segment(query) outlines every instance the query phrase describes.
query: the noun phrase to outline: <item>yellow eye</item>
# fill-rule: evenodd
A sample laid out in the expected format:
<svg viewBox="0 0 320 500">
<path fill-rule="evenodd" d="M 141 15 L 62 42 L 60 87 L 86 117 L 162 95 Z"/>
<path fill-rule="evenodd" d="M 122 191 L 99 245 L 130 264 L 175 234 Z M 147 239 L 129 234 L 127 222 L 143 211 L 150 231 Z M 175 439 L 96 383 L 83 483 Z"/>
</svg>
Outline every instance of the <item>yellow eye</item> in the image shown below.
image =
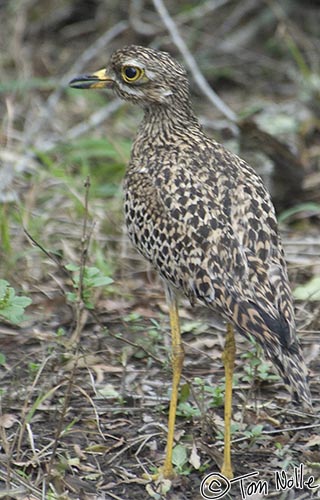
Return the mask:
<svg viewBox="0 0 320 500">
<path fill-rule="evenodd" d="M 123 80 L 128 83 L 132 83 L 137 81 L 138 80 L 143 76 L 144 72 L 141 68 L 133 66 L 123 66 L 121 72 Z"/>
</svg>

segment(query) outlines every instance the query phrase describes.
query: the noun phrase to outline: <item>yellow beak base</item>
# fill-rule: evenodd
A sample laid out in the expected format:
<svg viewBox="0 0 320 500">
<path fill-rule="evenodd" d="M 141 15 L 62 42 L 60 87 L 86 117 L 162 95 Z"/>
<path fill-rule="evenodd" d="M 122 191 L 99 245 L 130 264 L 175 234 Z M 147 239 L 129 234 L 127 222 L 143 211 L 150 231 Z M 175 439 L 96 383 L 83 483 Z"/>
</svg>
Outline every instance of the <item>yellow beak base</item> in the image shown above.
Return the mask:
<svg viewBox="0 0 320 500">
<path fill-rule="evenodd" d="M 113 81 L 107 74 L 106 69 L 102 69 L 92 74 L 81 75 L 76 77 L 69 82 L 69 86 L 73 88 L 82 89 L 95 89 L 108 88 L 112 87 Z"/>
</svg>

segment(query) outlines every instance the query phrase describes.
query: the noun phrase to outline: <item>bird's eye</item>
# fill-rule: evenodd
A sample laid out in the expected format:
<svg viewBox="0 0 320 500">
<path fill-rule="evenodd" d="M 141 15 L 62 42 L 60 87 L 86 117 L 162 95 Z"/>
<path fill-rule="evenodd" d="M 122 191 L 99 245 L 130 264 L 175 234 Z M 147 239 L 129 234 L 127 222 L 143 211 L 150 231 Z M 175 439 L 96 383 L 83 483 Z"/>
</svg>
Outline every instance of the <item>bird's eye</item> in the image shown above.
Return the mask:
<svg viewBox="0 0 320 500">
<path fill-rule="evenodd" d="M 142 77 L 144 72 L 141 68 L 132 66 L 124 66 L 121 71 L 122 77 L 125 82 L 130 83 L 135 82 L 141 78 Z"/>
</svg>

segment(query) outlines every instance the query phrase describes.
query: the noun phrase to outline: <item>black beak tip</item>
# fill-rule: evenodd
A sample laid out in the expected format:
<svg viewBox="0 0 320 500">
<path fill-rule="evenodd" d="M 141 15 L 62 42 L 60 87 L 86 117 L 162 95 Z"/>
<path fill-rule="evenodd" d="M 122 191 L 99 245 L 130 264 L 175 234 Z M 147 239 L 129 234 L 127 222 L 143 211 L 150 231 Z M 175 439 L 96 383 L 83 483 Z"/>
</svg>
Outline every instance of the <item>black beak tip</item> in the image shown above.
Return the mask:
<svg viewBox="0 0 320 500">
<path fill-rule="evenodd" d="M 69 87 L 77 89 L 85 89 L 89 88 L 90 84 L 91 82 L 92 84 L 94 80 L 98 80 L 91 75 L 82 75 L 74 78 L 68 83 Z"/>
</svg>

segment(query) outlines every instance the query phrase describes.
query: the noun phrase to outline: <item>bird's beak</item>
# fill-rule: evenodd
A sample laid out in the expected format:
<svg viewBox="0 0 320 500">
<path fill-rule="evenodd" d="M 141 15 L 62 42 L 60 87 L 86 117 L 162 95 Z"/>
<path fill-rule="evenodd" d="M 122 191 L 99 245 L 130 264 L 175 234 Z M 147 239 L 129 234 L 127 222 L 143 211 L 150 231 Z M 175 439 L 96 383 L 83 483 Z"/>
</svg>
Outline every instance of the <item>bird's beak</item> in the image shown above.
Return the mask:
<svg viewBox="0 0 320 500">
<path fill-rule="evenodd" d="M 82 89 L 90 89 L 94 88 L 96 89 L 103 88 L 107 88 L 112 86 L 113 82 L 112 78 L 107 74 L 107 69 L 102 69 L 92 74 L 81 75 L 73 79 L 69 82 L 69 86 L 73 88 Z"/>
</svg>

